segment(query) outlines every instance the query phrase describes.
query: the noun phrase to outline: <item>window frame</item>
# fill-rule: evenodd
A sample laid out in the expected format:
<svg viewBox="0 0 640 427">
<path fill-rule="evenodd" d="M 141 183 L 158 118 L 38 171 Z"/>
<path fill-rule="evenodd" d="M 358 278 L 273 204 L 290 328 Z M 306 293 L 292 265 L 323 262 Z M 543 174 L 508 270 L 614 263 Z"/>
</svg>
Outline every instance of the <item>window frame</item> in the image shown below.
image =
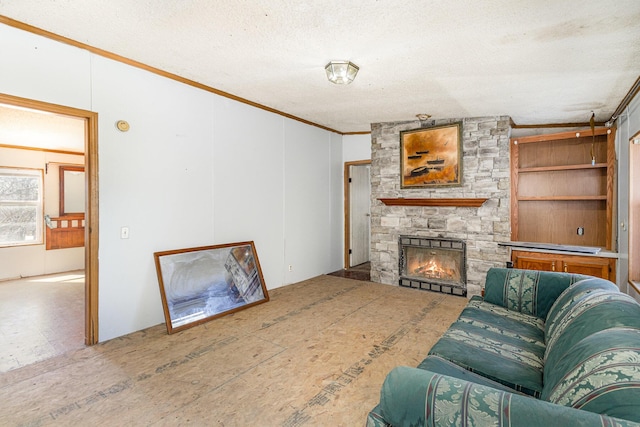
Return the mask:
<svg viewBox="0 0 640 427">
<path fill-rule="evenodd" d="M 21 247 L 21 246 L 40 245 L 44 244 L 44 170 L 40 168 L 32 168 L 9 166 L 0 166 L 0 175 L 20 175 L 25 176 L 38 177 L 38 200 L 34 201 L 7 201 L 0 199 L 0 206 L 36 206 L 36 224 L 35 239 L 30 241 L 6 242 L 0 241 L 0 248 Z"/>
</svg>

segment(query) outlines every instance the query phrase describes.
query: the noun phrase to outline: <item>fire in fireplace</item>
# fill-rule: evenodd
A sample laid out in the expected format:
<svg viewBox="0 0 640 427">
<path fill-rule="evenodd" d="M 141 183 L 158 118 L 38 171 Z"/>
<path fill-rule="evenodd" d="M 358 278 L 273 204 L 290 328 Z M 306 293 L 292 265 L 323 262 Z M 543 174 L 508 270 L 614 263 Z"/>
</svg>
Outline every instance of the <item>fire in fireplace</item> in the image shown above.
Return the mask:
<svg viewBox="0 0 640 427">
<path fill-rule="evenodd" d="M 457 295 L 466 296 L 466 245 L 464 241 L 457 239 L 429 238 L 421 237 L 401 236 L 399 240 L 399 286 L 409 287 Z"/>
</svg>

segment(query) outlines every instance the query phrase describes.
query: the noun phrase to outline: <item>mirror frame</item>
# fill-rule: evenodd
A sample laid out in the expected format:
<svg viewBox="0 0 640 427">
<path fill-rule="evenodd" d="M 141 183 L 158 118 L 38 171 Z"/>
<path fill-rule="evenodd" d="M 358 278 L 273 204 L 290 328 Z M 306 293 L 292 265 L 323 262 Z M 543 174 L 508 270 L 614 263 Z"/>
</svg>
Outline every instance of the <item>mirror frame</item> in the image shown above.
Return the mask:
<svg viewBox="0 0 640 427">
<path fill-rule="evenodd" d="M 67 217 L 84 218 L 85 212 L 65 212 L 64 200 L 65 190 L 64 175 L 66 171 L 85 172 L 84 166 L 65 165 L 61 165 L 59 168 L 59 217 Z M 86 204 L 86 197 L 85 199 L 85 206 Z"/>
</svg>

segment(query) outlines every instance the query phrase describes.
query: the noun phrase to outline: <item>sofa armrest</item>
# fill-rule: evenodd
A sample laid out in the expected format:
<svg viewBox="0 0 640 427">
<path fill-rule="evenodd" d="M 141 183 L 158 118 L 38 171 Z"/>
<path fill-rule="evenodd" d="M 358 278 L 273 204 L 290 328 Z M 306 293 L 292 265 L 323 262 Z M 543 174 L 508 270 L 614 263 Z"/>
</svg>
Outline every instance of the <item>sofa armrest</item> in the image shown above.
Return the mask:
<svg viewBox="0 0 640 427">
<path fill-rule="evenodd" d="M 573 283 L 591 277 L 589 276 L 567 273 L 505 268 L 492 268 L 488 271 L 485 283 L 484 301 L 526 314 L 546 319 L 547 314 L 553 303 L 561 293 Z"/>
<path fill-rule="evenodd" d="M 417 368 L 397 367 L 388 374 L 382 387 L 380 403 L 368 416 L 367 427 L 391 426 L 395 427 L 416 426 L 504 425 L 516 427 L 567 425 L 594 426 L 612 425 L 619 426 L 639 426 L 640 424 L 559 405 L 446 376 Z"/>
</svg>

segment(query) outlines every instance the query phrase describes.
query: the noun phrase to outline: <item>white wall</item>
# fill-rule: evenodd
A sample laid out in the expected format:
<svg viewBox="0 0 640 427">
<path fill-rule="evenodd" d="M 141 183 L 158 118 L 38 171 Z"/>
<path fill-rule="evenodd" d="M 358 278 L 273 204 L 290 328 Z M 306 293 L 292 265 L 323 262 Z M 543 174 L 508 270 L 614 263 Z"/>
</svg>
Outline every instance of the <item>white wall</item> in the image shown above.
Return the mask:
<svg viewBox="0 0 640 427">
<path fill-rule="evenodd" d="M 339 135 L 236 102 L 144 71 L 9 27 L 0 25 L 0 47 L 4 60 L 0 72 L 0 93 L 14 95 L 94 111 L 99 114 L 99 336 L 101 341 L 164 322 L 153 256 L 156 251 L 240 241 L 254 240 L 268 290 L 342 268 L 334 254 L 340 252 L 335 221 L 337 205 L 341 207 L 341 194 L 335 187 L 336 159 L 343 154 Z M 132 129 L 124 134 L 115 128 L 115 121 L 123 119 L 130 123 Z M 122 226 L 130 227 L 130 239 L 119 239 Z"/>
<path fill-rule="evenodd" d="M 331 203 L 336 194 L 331 194 L 331 134 L 318 128 L 311 128 L 299 122 L 287 119 L 284 123 L 285 140 L 284 161 L 285 168 L 284 181 L 285 208 L 284 215 L 285 245 L 285 284 L 294 283 L 319 274 L 339 269 L 341 265 L 331 265 L 331 252 L 323 249 L 330 247 L 331 217 Z M 291 271 L 287 270 L 291 265 Z"/>
<path fill-rule="evenodd" d="M 50 250 L 45 249 L 44 236 L 41 244 L 0 248 L 0 280 L 10 279 L 84 269 L 84 248 L 73 248 Z M 84 164 L 84 157 L 80 155 L 73 155 L 33 150 L 6 148 L 0 147 L 0 166 L 35 169 L 43 170 L 44 213 L 56 218 L 59 214 L 59 178 L 58 163 L 73 164 Z M 0 143 L 11 145 L 11 141 L 0 141 Z M 46 173 L 45 174 L 46 164 L 51 162 Z"/>
<path fill-rule="evenodd" d="M 344 199 L 343 195 L 344 189 L 344 180 L 343 141 L 345 137 L 336 134 L 332 134 L 331 182 L 331 193 L 339 197 L 332 197 L 331 216 L 331 226 L 329 234 L 331 238 L 330 248 L 337 248 L 331 251 L 330 258 L 330 262 L 331 266 L 340 266 L 333 270 L 337 270 L 343 267 L 344 239 Z"/>
<path fill-rule="evenodd" d="M 371 135 L 367 134 L 359 135 L 343 135 L 343 162 L 357 161 L 362 160 L 371 160 Z"/>
<path fill-rule="evenodd" d="M 627 108 L 621 114 L 616 123 L 617 127 L 616 136 L 616 152 L 618 167 L 618 242 L 619 260 L 617 268 L 618 281 L 623 291 L 625 290 L 632 295 L 640 302 L 640 296 L 628 284 L 628 262 L 629 238 L 628 231 L 629 209 L 629 139 L 640 130 L 640 95 L 636 95 Z"/>
<path fill-rule="evenodd" d="M 224 98 L 216 98 L 214 104 L 216 118 L 214 132 L 216 143 L 214 149 L 214 205 L 215 243 L 254 241 L 266 285 L 270 289 L 284 285 L 284 249 L 282 241 L 284 234 L 284 128 L 282 117 Z"/>
<path fill-rule="evenodd" d="M 92 57 L 92 110 L 99 113 L 99 212 L 100 216 L 99 281 L 99 338 L 104 340 L 162 322 L 163 314 L 153 256 L 153 252 L 214 244 L 212 138 L 213 104 L 212 97 L 201 91 L 138 69 L 100 57 Z M 115 123 L 121 119 L 128 121 L 131 129 L 125 133 L 116 130 Z M 129 227 L 130 239 L 120 239 L 120 228 Z"/>
</svg>

